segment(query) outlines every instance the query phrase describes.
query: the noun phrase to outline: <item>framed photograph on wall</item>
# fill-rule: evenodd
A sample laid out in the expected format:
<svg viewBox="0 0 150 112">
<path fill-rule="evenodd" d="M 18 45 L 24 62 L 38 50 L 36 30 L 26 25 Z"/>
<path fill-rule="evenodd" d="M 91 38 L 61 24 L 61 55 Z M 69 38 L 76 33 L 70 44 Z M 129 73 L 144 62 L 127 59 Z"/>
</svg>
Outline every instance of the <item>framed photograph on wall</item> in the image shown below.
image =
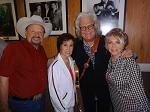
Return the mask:
<svg viewBox="0 0 150 112">
<path fill-rule="evenodd" d="M 16 15 L 15 11 L 14 2 L 13 0 L 0 0 L 0 38 L 4 40 L 19 40 L 19 37 L 17 32 L 16 31 Z"/>
<path fill-rule="evenodd" d="M 81 11 L 90 11 L 96 14 L 98 19 L 100 22 L 100 30 L 101 30 L 103 35 L 104 35 L 113 28 L 118 27 L 122 29 L 124 29 L 124 18 L 125 4 L 125 0 L 81 0 L 82 8 L 81 6 Z"/>
<path fill-rule="evenodd" d="M 48 24 L 51 23 L 52 25 L 52 30 L 51 35 L 59 35 L 63 33 L 66 33 L 67 31 L 67 26 L 66 11 L 67 13 L 66 6 L 66 0 L 25 0 L 26 8 L 27 17 L 29 17 L 33 15 L 38 15 L 42 17 L 44 22 Z"/>
</svg>

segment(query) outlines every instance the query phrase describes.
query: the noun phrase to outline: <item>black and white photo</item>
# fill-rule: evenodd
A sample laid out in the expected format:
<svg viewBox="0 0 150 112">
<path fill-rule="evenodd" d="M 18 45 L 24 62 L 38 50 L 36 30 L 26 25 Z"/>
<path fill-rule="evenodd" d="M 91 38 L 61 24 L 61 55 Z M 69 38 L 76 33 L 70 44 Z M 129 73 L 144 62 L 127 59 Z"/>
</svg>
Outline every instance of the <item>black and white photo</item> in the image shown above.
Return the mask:
<svg viewBox="0 0 150 112">
<path fill-rule="evenodd" d="M 16 28 L 16 17 L 14 5 L 14 1 L 12 0 L 1 0 L 0 3 L 0 39 L 7 40 L 19 40 L 18 33 L 17 35 Z"/>
<path fill-rule="evenodd" d="M 103 35 L 104 35 L 113 28 L 119 27 L 119 28 L 123 29 L 124 23 L 124 14 L 125 0 L 82 0 L 82 11 L 90 11 L 96 14 L 98 19 L 99 21 L 100 19 L 100 27 Z"/>
<path fill-rule="evenodd" d="M 66 13 L 66 0 L 44 0 L 46 1 L 40 0 L 26 0 L 26 6 L 27 16 L 29 17 L 33 15 L 38 15 L 42 17 L 44 22 L 48 24 L 49 23 L 53 24 L 52 25 L 52 30 L 51 35 L 59 35 L 63 33 L 66 33 L 67 32 L 67 28 Z"/>
</svg>

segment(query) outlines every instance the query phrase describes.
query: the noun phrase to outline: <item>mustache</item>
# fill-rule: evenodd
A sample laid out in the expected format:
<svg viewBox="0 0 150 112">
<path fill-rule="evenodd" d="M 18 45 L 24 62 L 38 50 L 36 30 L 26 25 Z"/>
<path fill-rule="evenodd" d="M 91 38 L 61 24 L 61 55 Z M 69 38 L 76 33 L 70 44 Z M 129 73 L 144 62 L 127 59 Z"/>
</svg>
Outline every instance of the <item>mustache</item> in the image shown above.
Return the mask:
<svg viewBox="0 0 150 112">
<path fill-rule="evenodd" d="M 34 36 L 31 38 L 40 38 L 40 36 Z"/>
</svg>

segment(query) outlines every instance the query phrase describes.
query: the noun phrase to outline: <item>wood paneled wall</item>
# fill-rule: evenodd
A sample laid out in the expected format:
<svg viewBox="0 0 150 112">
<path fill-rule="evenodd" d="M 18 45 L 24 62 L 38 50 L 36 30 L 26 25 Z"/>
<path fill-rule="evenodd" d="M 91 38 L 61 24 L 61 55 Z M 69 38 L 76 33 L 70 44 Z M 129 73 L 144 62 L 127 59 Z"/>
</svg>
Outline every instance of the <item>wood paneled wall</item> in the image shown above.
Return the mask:
<svg viewBox="0 0 150 112">
<path fill-rule="evenodd" d="M 150 0 L 127 0 L 126 3 L 126 11 L 125 26 L 125 30 L 129 37 L 129 47 L 135 51 L 138 55 L 138 62 L 141 63 L 150 63 Z"/>
<path fill-rule="evenodd" d="M 129 48 L 134 50 L 138 55 L 138 62 L 143 63 L 150 63 L 150 49 L 149 51 L 150 43 L 149 45 L 150 39 L 150 21 L 149 23 L 150 17 L 150 7 L 149 9 L 150 4 L 150 0 L 126 0 L 126 4 L 125 21 L 125 30 L 128 35 L 130 40 L 129 41 L 130 43 Z M 68 19 L 68 32 L 72 33 L 75 37 L 75 23 L 74 23 L 77 16 L 80 11 L 80 0 L 67 0 L 67 4 L 68 14 L 67 13 Z M 48 57 L 49 58 L 53 56 L 57 53 L 56 44 L 56 42 L 57 36 L 49 36 L 49 37 L 44 39 L 43 45 L 45 50 Z M 23 16 L 25 16 L 25 8 L 24 1 L 26 0 L 16 0 L 18 17 L 19 18 Z"/>
</svg>

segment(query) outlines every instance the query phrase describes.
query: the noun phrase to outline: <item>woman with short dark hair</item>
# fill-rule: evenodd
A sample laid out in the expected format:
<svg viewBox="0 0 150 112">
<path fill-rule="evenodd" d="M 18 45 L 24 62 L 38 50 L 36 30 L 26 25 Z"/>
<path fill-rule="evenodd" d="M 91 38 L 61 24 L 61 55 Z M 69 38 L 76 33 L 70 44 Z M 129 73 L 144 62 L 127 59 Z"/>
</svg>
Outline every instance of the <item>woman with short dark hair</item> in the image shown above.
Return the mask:
<svg viewBox="0 0 150 112">
<path fill-rule="evenodd" d="M 75 79 L 76 81 L 74 67 L 75 63 L 71 56 L 73 50 L 74 38 L 71 34 L 67 33 L 63 33 L 65 34 L 60 35 L 58 39 L 57 40 L 57 44 L 58 54 L 57 56 L 51 64 L 48 70 L 48 76 L 49 86 L 50 98 L 55 111 L 58 112 L 74 112 L 75 98 Z"/>
</svg>

